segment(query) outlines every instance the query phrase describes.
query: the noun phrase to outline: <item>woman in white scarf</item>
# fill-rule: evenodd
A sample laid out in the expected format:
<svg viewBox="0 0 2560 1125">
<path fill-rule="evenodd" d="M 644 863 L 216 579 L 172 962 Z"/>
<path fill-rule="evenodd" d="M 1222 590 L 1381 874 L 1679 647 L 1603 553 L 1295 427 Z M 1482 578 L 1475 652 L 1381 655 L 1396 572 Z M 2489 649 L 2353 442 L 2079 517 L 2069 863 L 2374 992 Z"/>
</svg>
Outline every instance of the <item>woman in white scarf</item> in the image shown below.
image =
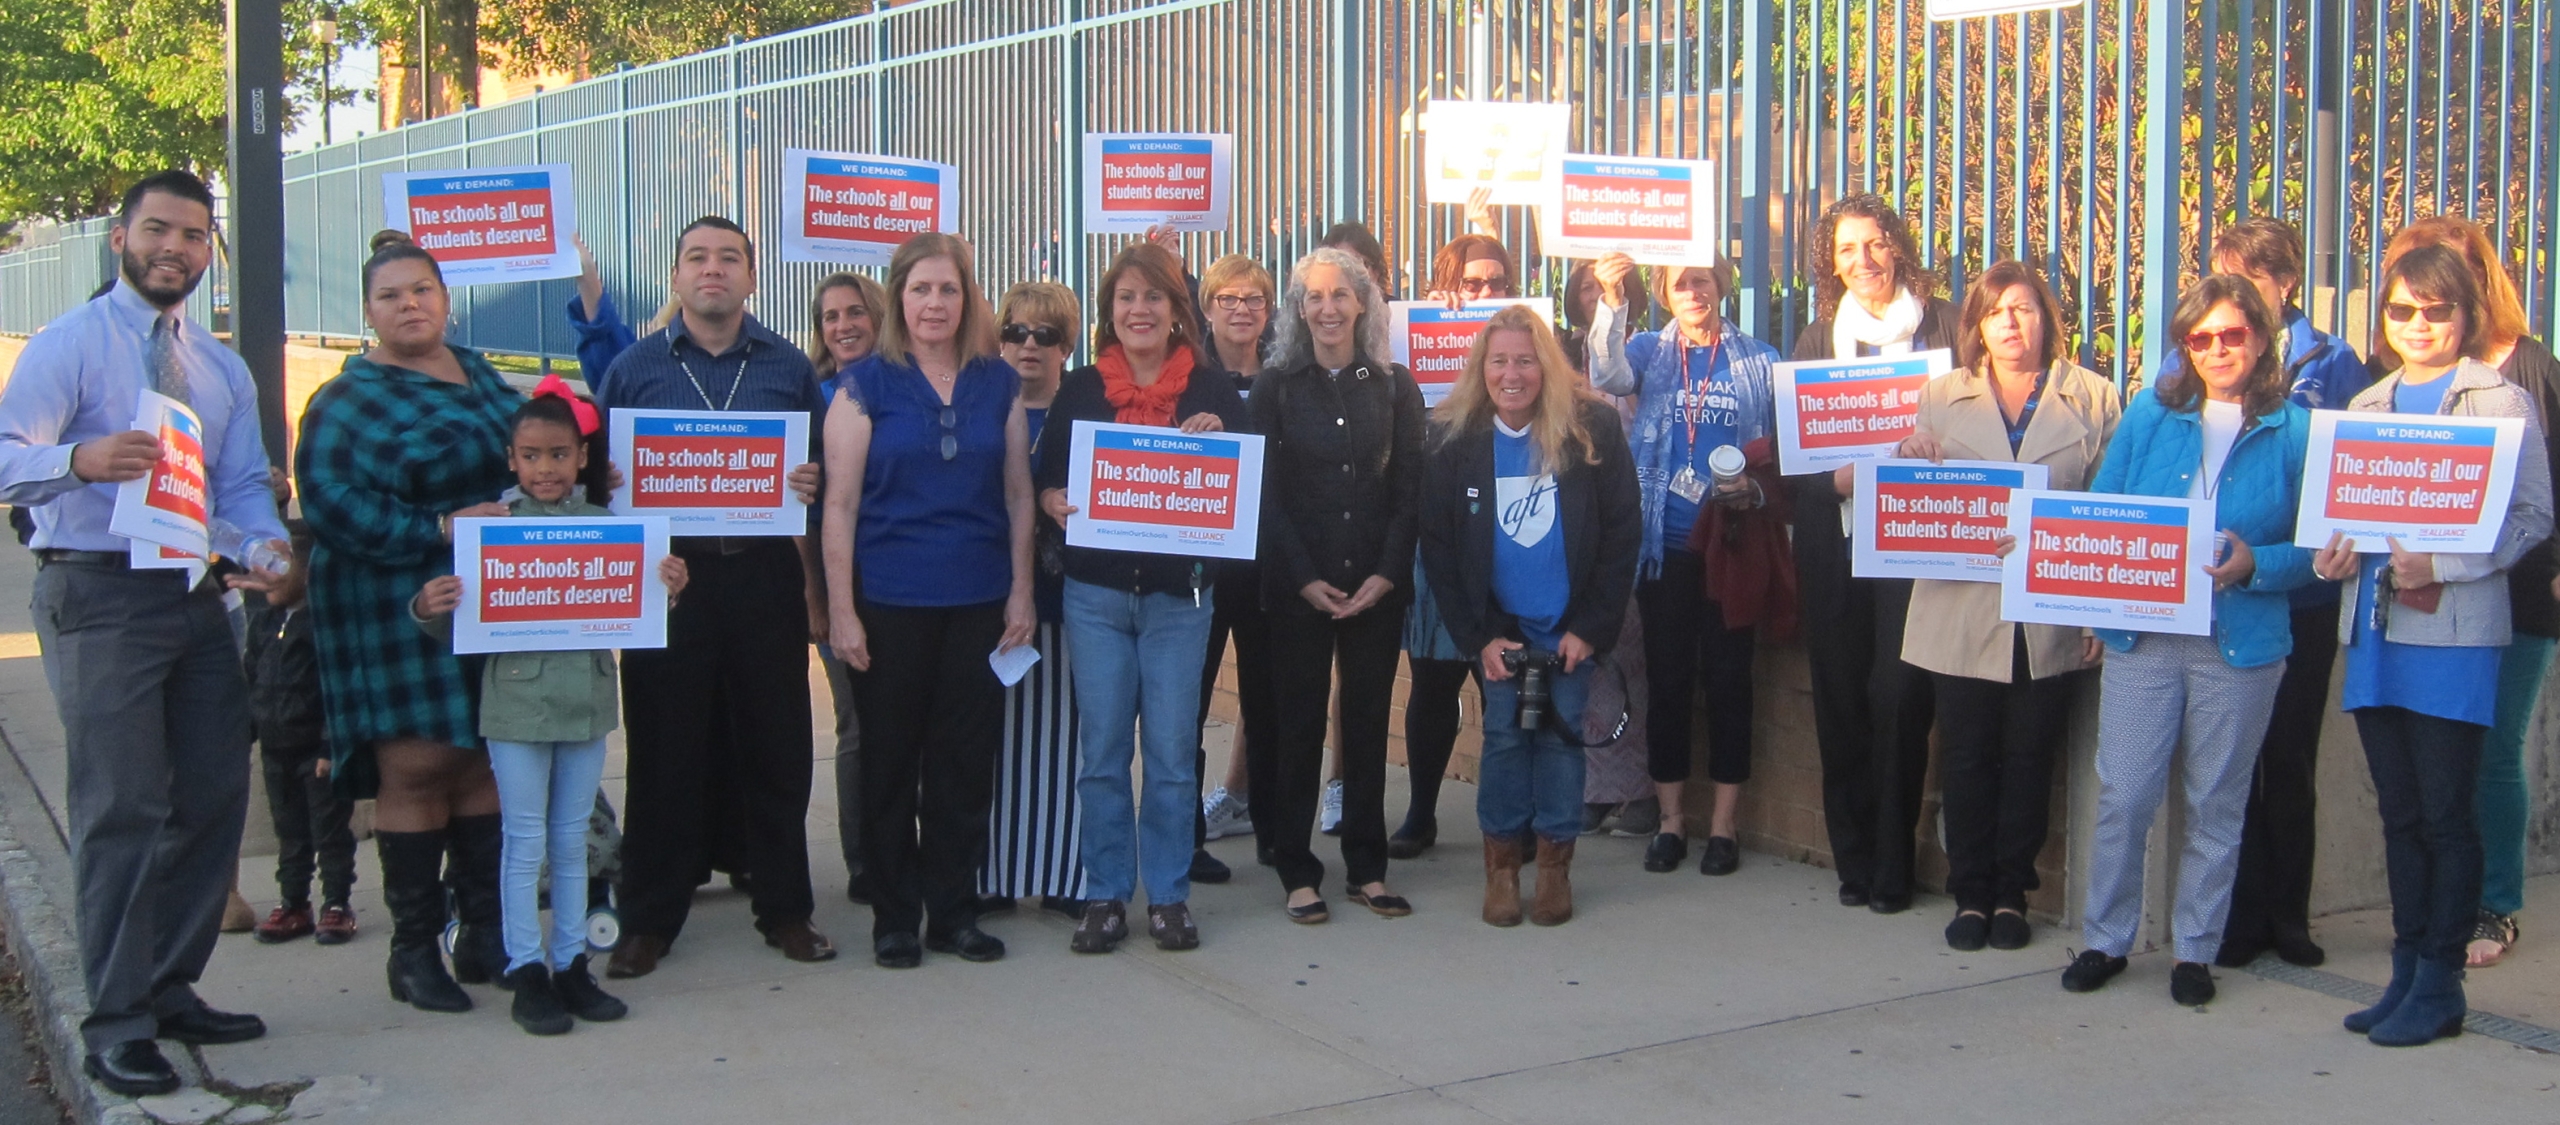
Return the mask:
<svg viewBox="0 0 2560 1125">
<path fill-rule="evenodd" d="M 1912 892 L 1914 823 L 1918 815 L 1934 708 L 1929 675 L 1899 660 L 1910 581 L 1852 578 L 1845 516 L 1849 474 L 1846 469 L 1791 478 L 1796 562 L 1821 758 L 1826 819 L 1843 904 L 1893 914 L 1909 907 Z M 1793 358 L 1802 361 L 1952 348 L 1958 319 L 1955 308 L 1936 296 L 1937 280 L 1922 267 L 1906 221 L 1883 197 L 1862 193 L 1837 201 L 1814 227 L 1806 247 L 1807 260 L 1831 262 L 1830 271 L 1816 280 L 1817 321 L 1798 337 Z"/>
</svg>

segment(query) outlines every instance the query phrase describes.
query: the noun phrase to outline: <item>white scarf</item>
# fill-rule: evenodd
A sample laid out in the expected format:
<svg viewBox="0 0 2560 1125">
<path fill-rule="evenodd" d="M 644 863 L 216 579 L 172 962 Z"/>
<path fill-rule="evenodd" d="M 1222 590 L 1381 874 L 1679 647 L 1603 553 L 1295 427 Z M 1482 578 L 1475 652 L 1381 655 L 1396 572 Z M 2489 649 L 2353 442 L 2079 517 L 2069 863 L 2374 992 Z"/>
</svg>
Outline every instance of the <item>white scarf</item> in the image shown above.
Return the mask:
<svg viewBox="0 0 2560 1125">
<path fill-rule="evenodd" d="M 1899 290 L 1882 318 L 1873 315 L 1851 295 L 1844 294 L 1835 312 L 1833 330 L 1833 354 L 1835 358 L 1847 359 L 1859 356 L 1861 343 L 1886 355 L 1906 354 L 1913 349 L 1913 341 L 1925 311 L 1925 301 L 1906 290 Z"/>
</svg>

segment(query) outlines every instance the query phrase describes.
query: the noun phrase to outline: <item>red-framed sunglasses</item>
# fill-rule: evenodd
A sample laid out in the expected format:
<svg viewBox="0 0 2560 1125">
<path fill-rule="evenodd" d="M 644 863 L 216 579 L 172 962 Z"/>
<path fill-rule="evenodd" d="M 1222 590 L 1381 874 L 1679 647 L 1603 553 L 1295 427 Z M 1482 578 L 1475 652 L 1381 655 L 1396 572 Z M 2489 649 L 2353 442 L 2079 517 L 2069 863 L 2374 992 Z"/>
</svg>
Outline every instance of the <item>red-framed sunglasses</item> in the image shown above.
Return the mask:
<svg viewBox="0 0 2560 1125">
<path fill-rule="evenodd" d="M 2191 332 L 2184 337 L 2184 345 L 2190 352 L 2208 352 L 2217 339 L 2227 349 L 2236 350 L 2246 345 L 2252 337 L 2252 331 L 2247 325 L 2224 328 L 2218 332 L 2206 331 Z"/>
</svg>

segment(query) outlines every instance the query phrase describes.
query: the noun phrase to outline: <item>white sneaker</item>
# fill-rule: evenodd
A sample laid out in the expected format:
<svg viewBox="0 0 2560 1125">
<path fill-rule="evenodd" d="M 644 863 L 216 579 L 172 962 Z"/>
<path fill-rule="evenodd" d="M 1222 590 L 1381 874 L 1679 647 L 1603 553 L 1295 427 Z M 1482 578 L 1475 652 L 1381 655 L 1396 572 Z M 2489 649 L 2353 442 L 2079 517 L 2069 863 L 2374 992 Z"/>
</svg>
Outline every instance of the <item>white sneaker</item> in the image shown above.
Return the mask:
<svg viewBox="0 0 2560 1125">
<path fill-rule="evenodd" d="M 1343 813 L 1344 782 L 1338 778 L 1326 783 L 1321 800 L 1319 821 L 1320 831 L 1327 835 L 1338 835 Z"/>
<path fill-rule="evenodd" d="M 1204 814 L 1206 826 L 1206 837 L 1211 840 L 1250 834 L 1255 831 L 1246 799 L 1233 796 L 1224 786 L 1213 789 L 1204 800 Z"/>
</svg>

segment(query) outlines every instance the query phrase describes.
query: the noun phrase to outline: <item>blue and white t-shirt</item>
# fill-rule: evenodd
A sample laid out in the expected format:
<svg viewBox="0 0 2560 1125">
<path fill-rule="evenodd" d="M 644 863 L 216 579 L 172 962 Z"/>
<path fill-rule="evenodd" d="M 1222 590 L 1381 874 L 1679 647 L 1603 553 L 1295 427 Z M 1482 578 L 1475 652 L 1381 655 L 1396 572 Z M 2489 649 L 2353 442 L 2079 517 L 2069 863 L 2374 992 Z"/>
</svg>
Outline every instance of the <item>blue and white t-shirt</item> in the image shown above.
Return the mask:
<svg viewBox="0 0 2560 1125">
<path fill-rule="evenodd" d="M 1568 573 L 1558 511 L 1557 486 L 1552 470 L 1537 465 L 1537 447 L 1526 431 L 1515 431 L 1495 419 L 1494 492 L 1497 522 L 1493 556 L 1493 593 L 1497 605 L 1517 619 L 1527 640 L 1534 646 L 1553 652 L 1561 642 L 1560 622 L 1568 603 Z"/>
</svg>

